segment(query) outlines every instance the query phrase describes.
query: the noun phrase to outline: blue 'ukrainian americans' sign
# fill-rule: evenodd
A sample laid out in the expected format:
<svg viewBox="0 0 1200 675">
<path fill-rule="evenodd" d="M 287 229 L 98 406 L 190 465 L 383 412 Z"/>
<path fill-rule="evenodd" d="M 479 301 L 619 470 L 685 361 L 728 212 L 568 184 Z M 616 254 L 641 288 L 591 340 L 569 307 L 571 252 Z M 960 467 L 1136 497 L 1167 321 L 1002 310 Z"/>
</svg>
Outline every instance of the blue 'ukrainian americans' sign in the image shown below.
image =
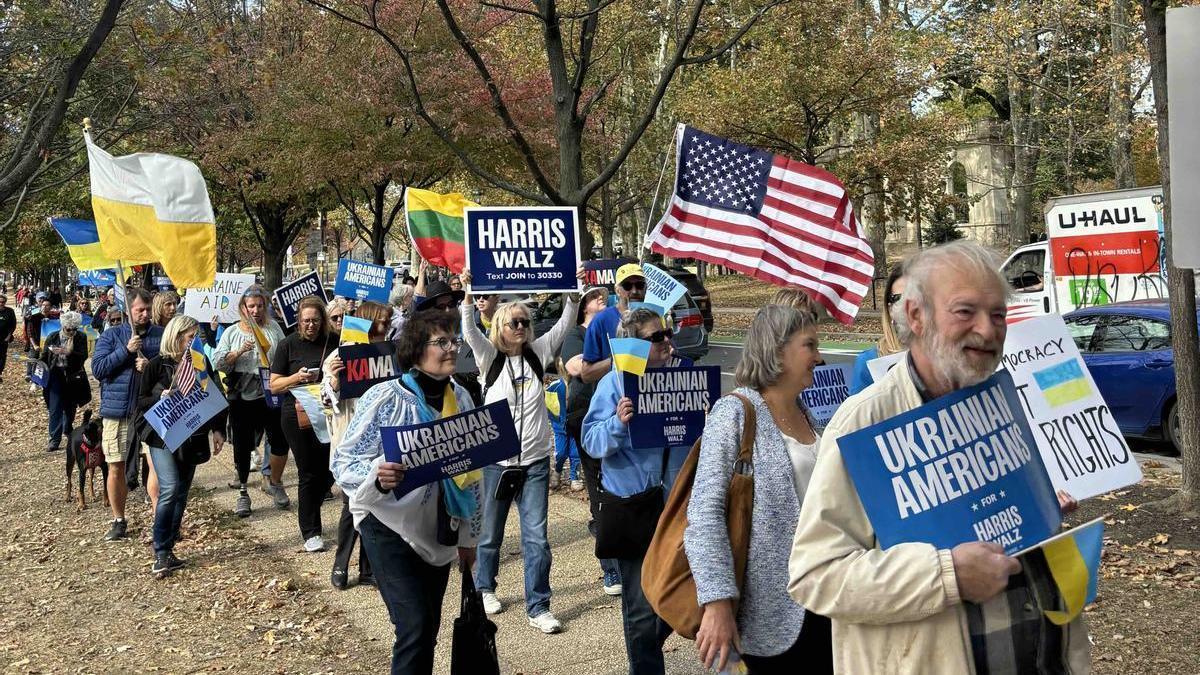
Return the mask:
<svg viewBox="0 0 1200 675">
<path fill-rule="evenodd" d="M 841 455 L 883 549 L 904 542 L 925 542 L 941 549 L 972 541 L 989 541 L 1001 544 L 1009 555 L 1034 546 L 1056 533 L 1062 521 L 1056 496 L 1009 373 L 1001 370 L 983 383 L 948 394 L 920 407 L 837 439 Z"/>
<path fill-rule="evenodd" d="M 210 385 L 205 389 L 197 383 L 187 395 L 181 395 L 176 392 L 155 404 L 145 412 L 145 419 L 162 439 L 167 449 L 173 452 L 198 429 L 227 407 L 227 402 L 216 386 Z"/>
<path fill-rule="evenodd" d="M 704 427 L 706 415 L 711 406 L 720 396 L 720 369 L 717 365 L 674 368 L 650 368 L 641 377 L 628 373 L 623 374 L 625 395 L 633 401 L 635 411 L 629 427 L 631 445 L 635 448 L 690 446 L 699 438 Z"/>
<path fill-rule="evenodd" d="M 386 305 L 392 288 L 394 272 L 392 268 L 344 258 L 340 260 L 333 294 L 357 301 L 367 300 Z"/>
<path fill-rule="evenodd" d="M 406 468 L 403 480 L 393 491 L 397 499 L 418 488 L 436 481 L 466 473 L 514 456 L 519 452 L 520 444 L 507 401 L 499 401 L 489 405 L 428 423 L 397 427 L 381 427 L 381 435 L 386 461 L 403 464 Z"/>
<path fill-rule="evenodd" d="M 464 233 L 467 262 L 471 275 L 471 291 L 477 293 L 514 292 L 572 292 L 580 290 L 576 272 L 580 262 L 576 208 L 569 207 L 467 207 L 465 211 Z"/>
</svg>

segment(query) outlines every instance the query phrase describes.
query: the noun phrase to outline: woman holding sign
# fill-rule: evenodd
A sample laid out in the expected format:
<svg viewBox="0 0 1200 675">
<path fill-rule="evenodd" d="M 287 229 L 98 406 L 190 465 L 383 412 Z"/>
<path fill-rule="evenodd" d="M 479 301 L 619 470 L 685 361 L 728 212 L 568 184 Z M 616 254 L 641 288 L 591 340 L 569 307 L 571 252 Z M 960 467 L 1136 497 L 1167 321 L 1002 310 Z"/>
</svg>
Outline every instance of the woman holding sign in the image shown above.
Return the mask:
<svg viewBox="0 0 1200 675">
<path fill-rule="evenodd" d="M 758 311 L 749 329 L 735 374 L 739 394 L 754 406 L 756 425 L 751 466 L 744 471 L 753 476 L 753 512 L 748 543 L 753 565 L 746 565 L 745 580 L 736 580 L 726 513 L 727 495 L 738 458 L 745 414 L 742 402 L 736 397 L 723 397 L 713 408 L 706 422 L 687 517 L 684 543 L 703 613 L 696 644 L 703 665 L 721 670 L 736 652 L 754 674 L 782 672 L 833 673 L 829 619 L 806 611 L 787 595 L 788 563 L 791 547 L 790 533 L 794 531 L 816 460 L 818 437 L 799 395 L 813 383 L 813 370 L 821 361 L 813 314 L 783 305 L 767 305 Z"/>
<path fill-rule="evenodd" d="M 535 339 L 530 314 L 523 303 L 500 304 L 492 318 L 489 334 L 486 338 L 474 321 L 472 300 L 469 293 L 461 307 L 463 336 L 475 355 L 481 379 L 484 404 L 506 401 L 510 407 L 521 444 L 517 457 L 484 468 L 483 529 L 478 549 L 479 559 L 475 582 L 483 595 L 483 605 L 487 614 L 498 614 L 503 608 L 495 594 L 500 549 L 510 506 L 516 503 L 521 531 L 526 611 L 530 625 L 547 634 L 558 633 L 563 627 L 550 611 L 551 592 L 549 578 L 552 557 L 547 532 L 550 459 L 555 447 L 541 381 L 547 365 L 552 363 L 577 314 L 579 299 L 575 293 L 567 297 L 560 319 L 547 334 Z M 463 272 L 464 282 L 470 283 L 469 271 Z M 582 279 L 584 271 L 581 265 L 577 275 Z"/>
<path fill-rule="evenodd" d="M 358 398 L 341 398 L 340 393 L 340 378 L 345 370 L 345 365 L 338 351 L 332 351 L 323 364 L 324 378 L 321 390 L 323 399 L 329 403 L 333 412 L 328 416 L 331 448 L 337 447 L 356 408 Z M 337 546 L 331 574 L 331 585 L 340 590 L 348 588 L 348 570 L 351 556 L 358 536 L 349 507 L 349 495 L 342 493 L 343 507 L 337 530 Z M 372 322 L 368 336 L 371 343 L 385 342 L 391 330 L 392 307 L 368 301 L 358 307 L 354 317 Z M 360 546 L 359 557 L 359 583 L 373 585 L 374 579 L 369 561 L 364 550 Z"/>
<path fill-rule="evenodd" d="M 251 457 L 260 435 L 265 435 L 270 448 L 271 477 L 263 489 L 273 497 L 277 508 L 286 508 L 290 501 L 282 485 L 282 476 L 286 464 L 288 445 L 282 431 L 279 406 L 271 407 L 264 390 L 263 372 L 268 366 L 277 346 L 284 338 L 283 330 L 267 316 L 267 296 L 262 287 L 256 285 L 248 288 L 239 300 L 240 321 L 228 327 L 222 334 L 212 356 L 215 367 L 225 373 L 228 396 L 235 464 L 240 490 L 234 513 L 240 517 L 248 517 L 251 512 L 251 502 L 246 484 L 250 473 Z"/>
<path fill-rule="evenodd" d="M 271 361 L 269 387 L 274 394 L 281 395 L 281 427 L 295 458 L 298 476 L 298 523 L 306 552 L 318 552 L 326 549 L 322 538 L 321 505 L 333 481 L 329 468 L 330 445 L 320 441 L 313 430 L 311 421 L 291 392 L 293 388 L 316 383 L 320 380 L 322 362 L 337 346 L 337 338 L 330 326 L 324 300 L 312 295 L 300 300 L 297 311 L 297 332 L 283 339 L 276 349 Z"/>
<path fill-rule="evenodd" d="M 481 496 L 479 480 L 460 490 L 451 478 L 410 490 L 399 499 L 391 492 L 404 481 L 404 465 L 385 460 L 381 428 L 409 426 L 428 422 L 475 407 L 467 391 L 452 381 L 461 341 L 455 337 L 456 319 L 451 313 L 419 312 L 407 321 L 396 346 L 401 368 L 408 372 L 401 378 L 372 386 L 359 400 L 353 417 L 334 453 L 332 467 L 337 482 L 349 497 L 350 509 L 375 573 L 376 583 L 395 629 L 391 673 L 432 674 L 434 653 L 451 563 L 458 561 L 466 579 L 476 554 L 474 548 L 479 532 L 478 504 Z"/>
<path fill-rule="evenodd" d="M 150 571 L 160 579 L 186 564 L 173 553 L 197 464 L 206 462 L 212 454 L 218 454 L 223 444 L 227 410 L 223 410 L 196 429 L 176 450 L 167 449 L 166 444 L 156 431 L 142 417 L 139 421 L 139 436 L 150 448 L 150 455 L 159 483 L 159 495 L 154 513 L 153 542 L 155 557 Z M 146 363 L 139 380 L 138 409 L 142 416 L 154 405 L 172 396 L 183 397 L 202 386 L 215 389 L 215 395 L 220 395 L 220 382 L 205 359 L 205 374 L 197 373 L 189 349 L 198 330 L 196 319 L 181 315 L 168 322 L 162 338 L 160 353 Z"/>
</svg>

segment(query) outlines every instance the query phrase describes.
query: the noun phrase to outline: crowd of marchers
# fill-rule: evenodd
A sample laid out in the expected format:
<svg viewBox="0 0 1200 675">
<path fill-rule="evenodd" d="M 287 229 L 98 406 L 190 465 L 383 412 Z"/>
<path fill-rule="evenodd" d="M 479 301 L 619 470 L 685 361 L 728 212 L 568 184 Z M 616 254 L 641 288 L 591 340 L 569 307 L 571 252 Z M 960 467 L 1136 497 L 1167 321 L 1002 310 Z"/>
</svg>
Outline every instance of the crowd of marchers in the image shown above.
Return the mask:
<svg viewBox="0 0 1200 675">
<path fill-rule="evenodd" d="M 894 268 L 886 281 L 883 339 L 856 362 L 851 395 L 824 428 L 817 428 L 801 399 L 821 361 L 815 307 L 800 289 L 782 289 L 752 320 L 735 373 L 737 388 L 713 405 L 696 446 L 634 447 L 629 428 L 635 409 L 613 364 L 610 340 L 628 336 L 649 342 L 652 369 L 692 366 L 672 349 L 672 319 L 642 305 L 647 281 L 636 262 L 618 268 L 613 289 L 597 286 L 566 296 L 560 320 L 537 336 L 529 303 L 469 293 L 470 271 L 446 281 L 428 280 L 426 267 L 396 286 L 388 304 L 311 296 L 300 301 L 293 326 L 285 328 L 267 290 L 253 285 L 238 300 L 238 322 L 198 322 L 182 311 L 177 294 L 130 288 L 89 298 L 79 292 L 17 287 L 14 310 L 0 294 L 0 375 L 18 327 L 23 327 L 24 377 L 41 390 L 49 415 L 46 448 L 82 468 L 102 454 L 111 543 L 128 539 L 129 486 L 144 484 L 150 501 L 145 530 L 155 576 L 165 577 L 188 565 L 174 553 L 196 467 L 232 444 L 236 515 L 250 518 L 255 508 L 295 508 L 299 540 L 307 552 L 326 551 L 322 503 L 341 498 L 330 583 L 341 590 L 354 582 L 375 585 L 395 628 L 391 673 L 432 673 L 448 576 L 456 566 L 473 581 L 488 615 L 505 611 L 497 596 L 500 554 L 510 509 L 517 509 L 526 613 L 530 627 L 550 635 L 564 629 L 552 611 L 551 550 L 547 531 L 549 494 L 562 482 L 587 491 L 603 592 L 620 598 L 625 650 L 630 675 L 664 674 L 664 641 L 674 630 L 693 637 L 700 662 L 721 672 L 878 674 L 883 673 L 1089 673 L 1089 641 L 1082 617 L 1058 626 L 1044 613 L 1064 606 L 1042 555 L 1007 556 L 997 544 L 973 541 L 946 550 L 915 542 L 881 549 L 837 444 L 839 438 L 989 378 L 1001 360 L 1009 288 L 991 251 L 972 243 L 957 242 L 923 250 Z M 520 446 L 473 482 L 438 481 L 395 497 L 406 467 L 385 458 L 380 429 L 420 424 L 498 401 L 508 404 Z M 369 340 L 394 348 L 402 376 L 371 387 L 359 399 L 339 396 L 341 327 L 346 315 L 370 321 Z M 172 451 L 144 414 L 161 400 L 202 386 L 217 387 L 229 405 Z M 685 490 L 681 548 L 690 584 L 663 590 L 658 555 L 648 554 L 664 505 Z M 330 439 L 324 443 L 293 391 L 319 384 Z M 731 518 L 731 500 L 747 479 L 752 485 L 749 521 Z M 908 350 L 880 381 L 872 381 L 866 361 Z M 282 482 L 289 455 L 298 475 L 293 499 Z M 664 607 L 694 607 L 690 627 Z M 1058 494 L 1064 513 L 1076 507 L 1069 494 Z M 100 396 L 77 421 L 93 396 L 86 363 Z M 57 321 L 57 329 L 43 336 L 42 321 Z"/>
</svg>

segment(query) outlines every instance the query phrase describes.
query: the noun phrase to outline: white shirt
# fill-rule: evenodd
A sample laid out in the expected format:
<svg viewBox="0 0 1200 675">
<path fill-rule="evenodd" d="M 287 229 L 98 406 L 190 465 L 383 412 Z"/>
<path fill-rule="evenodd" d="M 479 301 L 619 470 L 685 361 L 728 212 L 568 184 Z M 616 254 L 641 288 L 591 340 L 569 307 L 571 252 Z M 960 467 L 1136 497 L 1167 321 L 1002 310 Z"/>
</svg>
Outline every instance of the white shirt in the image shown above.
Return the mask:
<svg viewBox="0 0 1200 675">
<path fill-rule="evenodd" d="M 815 441 L 811 444 L 804 444 L 786 434 L 782 434 L 786 445 L 793 470 L 793 476 L 796 488 L 796 492 L 800 505 L 804 504 L 807 487 L 811 479 L 817 458 L 817 453 L 820 437 L 814 433 Z"/>
</svg>

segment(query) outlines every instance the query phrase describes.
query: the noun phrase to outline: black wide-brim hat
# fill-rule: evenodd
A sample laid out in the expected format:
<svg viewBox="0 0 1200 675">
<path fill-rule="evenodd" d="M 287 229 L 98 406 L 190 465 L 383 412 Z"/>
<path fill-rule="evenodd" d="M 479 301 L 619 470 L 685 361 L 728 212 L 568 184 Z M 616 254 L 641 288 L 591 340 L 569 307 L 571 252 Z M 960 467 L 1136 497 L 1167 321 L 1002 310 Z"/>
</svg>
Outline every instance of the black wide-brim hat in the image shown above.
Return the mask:
<svg viewBox="0 0 1200 675">
<path fill-rule="evenodd" d="M 461 303 L 465 296 L 465 292 L 461 290 L 454 291 L 445 281 L 434 281 L 427 289 L 427 294 L 424 300 L 416 306 L 416 311 L 420 311 L 435 308 L 438 299 L 445 296 L 450 296 L 453 298 L 455 305 Z"/>
</svg>

